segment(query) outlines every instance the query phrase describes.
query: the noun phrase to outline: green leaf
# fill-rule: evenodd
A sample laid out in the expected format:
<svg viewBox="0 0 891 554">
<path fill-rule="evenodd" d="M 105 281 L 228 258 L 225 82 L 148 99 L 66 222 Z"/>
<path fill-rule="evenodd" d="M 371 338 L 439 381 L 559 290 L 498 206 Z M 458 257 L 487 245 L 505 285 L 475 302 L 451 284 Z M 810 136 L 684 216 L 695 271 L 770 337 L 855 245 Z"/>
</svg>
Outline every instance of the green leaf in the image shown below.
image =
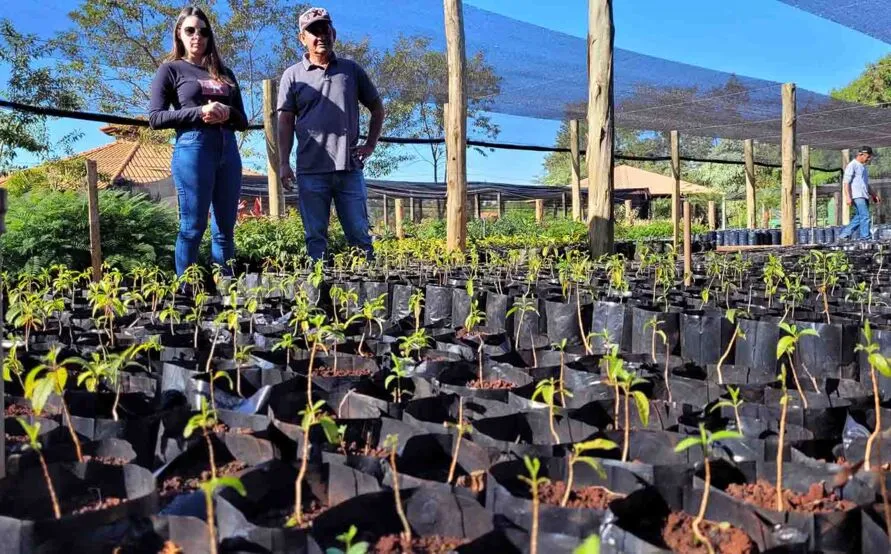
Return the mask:
<svg viewBox="0 0 891 554">
<path fill-rule="evenodd" d="M 326 416 L 320 419 L 319 423 L 323 430 L 329 443 L 334 444 L 339 444 L 340 436 L 339 430 L 335 422 L 332 418 Z"/>
<path fill-rule="evenodd" d="M 676 452 L 681 452 L 690 448 L 694 446 L 702 446 L 702 440 L 698 437 L 687 437 L 681 441 L 677 444 L 674 450 Z"/>
<path fill-rule="evenodd" d="M 597 459 L 590 457 L 584 456 L 586 457 L 580 457 L 576 459 L 577 462 L 584 463 L 591 467 L 602 479 L 606 479 L 606 473 L 603 468 L 601 463 Z"/>
<path fill-rule="evenodd" d="M 589 535 L 573 552 L 573 554 L 600 554 L 601 549 L 600 548 L 601 542 L 598 535 Z"/>
<path fill-rule="evenodd" d="M 799 337 L 804 336 L 815 336 L 819 337 L 819 333 L 814 329 L 812 328 L 805 328 L 799 333 Z"/>
<path fill-rule="evenodd" d="M 871 366 L 881 373 L 883 376 L 891 378 L 891 367 L 888 362 L 887 358 L 883 355 L 879 353 L 874 353 L 869 355 L 868 360 Z"/>
<path fill-rule="evenodd" d="M 43 410 L 47 401 L 53 392 L 54 388 L 54 383 L 49 378 L 44 378 L 37 382 L 31 398 L 32 408 L 35 413 L 39 415 Z"/>
<path fill-rule="evenodd" d="M 247 496 L 247 491 L 242 482 L 238 477 L 232 476 L 225 476 L 216 478 L 201 484 L 202 489 L 211 494 L 218 488 L 232 488 L 236 490 L 236 492 L 242 496 Z"/>
<path fill-rule="evenodd" d="M 710 438 L 710 442 L 715 442 L 725 440 L 735 439 L 739 439 L 744 438 L 742 434 L 738 432 L 725 430 L 721 430 L 711 434 Z"/>
<path fill-rule="evenodd" d="M 633 391 L 632 393 L 638 412 L 643 427 L 648 425 L 649 417 L 649 410 L 650 408 L 648 399 L 642 391 Z"/>
<path fill-rule="evenodd" d="M 185 438 L 189 438 L 193 434 L 195 430 L 203 428 L 205 422 L 205 418 L 203 414 L 198 414 L 191 417 L 184 428 L 183 435 Z"/>
<path fill-rule="evenodd" d="M 796 340 L 795 337 L 789 335 L 781 337 L 777 345 L 777 359 L 779 360 L 782 356 L 786 354 L 790 354 L 794 349 L 794 345 Z"/>
<path fill-rule="evenodd" d="M 393 380 L 397 378 L 397 375 L 393 374 L 392 374 L 388 376 L 387 376 L 384 383 L 385 387 L 385 389 L 388 389 L 390 384 Z"/>
<path fill-rule="evenodd" d="M 581 442 L 574 445 L 574 449 L 578 452 L 582 452 L 592 450 L 609 450 L 618 448 L 617 443 L 608 439 L 597 438 L 599 439 L 595 439 Z"/>
</svg>

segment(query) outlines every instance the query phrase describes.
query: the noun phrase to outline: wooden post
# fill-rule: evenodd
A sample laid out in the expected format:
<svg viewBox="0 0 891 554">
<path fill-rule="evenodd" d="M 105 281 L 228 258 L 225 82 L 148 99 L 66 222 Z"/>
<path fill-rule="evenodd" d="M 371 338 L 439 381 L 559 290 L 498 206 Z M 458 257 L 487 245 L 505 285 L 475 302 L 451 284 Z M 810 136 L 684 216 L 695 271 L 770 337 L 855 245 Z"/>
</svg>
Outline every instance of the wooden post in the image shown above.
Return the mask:
<svg viewBox="0 0 891 554">
<path fill-rule="evenodd" d="M 708 224 L 710 230 L 716 230 L 716 205 L 714 200 L 708 200 Z"/>
<path fill-rule="evenodd" d="M 263 83 L 263 116 L 267 158 L 267 169 L 269 214 L 271 218 L 276 219 L 282 216 L 283 191 L 279 173 L 280 157 L 277 139 L 277 82 L 267 78 Z"/>
<path fill-rule="evenodd" d="M 613 54 L 614 32 L 612 6 L 612 0 L 589 0 L 589 23 L 587 39 L 588 51 L 588 102 L 587 106 L 588 138 L 586 159 L 588 171 L 588 207 L 588 229 L 590 249 L 593 257 L 612 252 L 614 233 L 613 206 L 613 159 L 614 137 L 613 114 L 614 97 Z"/>
<path fill-rule="evenodd" d="M 746 201 L 747 227 L 753 230 L 756 226 L 756 192 L 755 188 L 756 184 L 754 157 L 754 144 L 752 139 L 745 139 L 744 144 L 745 172 L 746 180 Z"/>
<path fill-rule="evenodd" d="M 543 221 L 544 213 L 544 200 L 540 199 L 535 199 L 535 218 L 536 222 L 540 223 Z"/>
<path fill-rule="evenodd" d="M 474 218 L 478 220 L 481 219 L 481 202 L 479 194 L 473 195 L 473 200 Z"/>
<path fill-rule="evenodd" d="M 834 208 L 834 212 L 835 220 L 834 225 L 838 226 L 842 225 L 842 211 L 841 207 L 842 203 L 842 194 L 840 191 L 836 191 L 833 196 Z"/>
<path fill-rule="evenodd" d="M 766 207 L 765 203 L 762 200 L 762 228 L 770 228 L 770 211 Z"/>
<path fill-rule="evenodd" d="M 811 203 L 810 199 L 811 191 L 810 158 L 810 150 L 809 145 L 801 145 L 801 162 L 802 180 L 801 197 L 799 202 L 800 206 L 800 215 L 801 227 L 808 228 L 812 226 L 811 219 Z"/>
<path fill-rule="evenodd" d="M 624 202 L 625 217 L 627 224 L 633 224 L 633 205 L 631 199 L 626 199 Z"/>
<path fill-rule="evenodd" d="M 441 199 L 437 199 L 436 201 L 437 217 L 441 221 L 444 217 L 444 213 L 442 200 Z"/>
<path fill-rule="evenodd" d="M 571 188 L 572 216 L 574 221 L 581 221 L 582 217 L 582 211 L 580 181 L 580 160 L 579 137 L 579 120 L 574 119 L 569 121 L 570 129 L 570 149 L 571 171 Z"/>
<path fill-rule="evenodd" d="M 567 219 L 568 215 L 567 196 L 565 192 L 561 194 L 561 199 L 562 217 Z"/>
<path fill-rule="evenodd" d="M 404 215 L 404 201 L 402 197 L 396 198 L 394 203 L 395 207 L 395 230 L 397 238 L 401 239 L 405 238 L 403 223 Z"/>
<path fill-rule="evenodd" d="M 678 131 L 672 130 L 670 133 L 671 165 L 672 175 L 674 179 L 674 185 L 672 191 L 671 213 L 673 229 L 673 243 L 676 248 L 679 246 L 679 231 L 680 209 L 680 170 L 679 147 L 679 138 Z"/>
<path fill-rule="evenodd" d="M 415 204 L 415 199 L 412 195 L 409 198 L 409 218 L 412 223 L 417 223 L 416 217 Z"/>
<path fill-rule="evenodd" d="M 818 227 L 819 225 L 817 215 L 817 210 L 818 190 L 815 185 L 811 190 L 811 204 L 810 208 L 811 212 L 811 221 L 812 227 Z"/>
<path fill-rule="evenodd" d="M 98 177 L 97 166 L 95 160 L 86 160 L 88 210 L 90 241 L 92 269 L 92 276 L 94 281 L 98 282 L 102 276 L 102 259 L 101 240 L 100 223 L 99 219 L 100 215 L 98 199 Z"/>
<path fill-rule="evenodd" d="M 462 0 L 444 0 L 445 29 L 447 48 L 448 72 L 448 100 L 447 119 L 445 123 L 447 168 L 447 247 L 448 251 L 464 249 L 466 240 L 466 215 L 465 211 L 467 179 L 466 168 L 466 130 L 467 104 L 465 82 L 465 69 L 466 65 Z"/>
<path fill-rule="evenodd" d="M 504 205 L 502 199 L 502 193 L 497 191 L 496 196 L 496 202 L 497 206 L 496 210 L 498 219 L 502 219 L 504 209 Z"/>
<path fill-rule="evenodd" d="M 382 195 L 382 200 L 383 212 L 382 217 L 383 221 L 383 225 L 385 229 L 389 229 L 390 225 L 389 219 L 388 200 L 388 195 Z"/>
<path fill-rule="evenodd" d="M 781 217 L 782 241 L 783 246 L 794 245 L 796 241 L 795 210 L 795 163 L 796 153 L 795 149 L 796 133 L 796 87 L 794 83 L 784 83 L 782 87 L 782 133 L 781 144 L 782 166 Z"/>
<path fill-rule="evenodd" d="M 851 213 L 850 206 L 848 203 L 849 198 L 844 186 L 844 172 L 850 162 L 850 149 L 843 149 L 841 153 L 842 172 L 840 177 L 841 201 L 836 210 L 841 214 L 841 220 L 839 225 L 846 225 L 850 223 Z"/>
<path fill-rule="evenodd" d="M 691 228 L 692 224 L 691 217 L 691 207 L 689 201 L 683 201 L 683 221 L 684 269 L 684 284 L 689 287 L 692 283 L 692 239 Z"/>
<path fill-rule="evenodd" d="M 722 203 L 721 214 L 722 224 L 721 228 L 723 230 L 727 228 L 727 218 L 726 199 L 726 195 L 722 195 Z"/>
</svg>

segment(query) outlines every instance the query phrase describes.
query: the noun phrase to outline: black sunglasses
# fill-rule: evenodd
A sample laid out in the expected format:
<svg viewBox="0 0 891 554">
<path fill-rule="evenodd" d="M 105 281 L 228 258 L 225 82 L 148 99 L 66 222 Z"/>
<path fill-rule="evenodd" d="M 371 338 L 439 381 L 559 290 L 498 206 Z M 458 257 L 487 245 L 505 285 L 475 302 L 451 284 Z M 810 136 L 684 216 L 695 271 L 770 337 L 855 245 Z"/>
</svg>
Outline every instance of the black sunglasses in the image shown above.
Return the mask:
<svg viewBox="0 0 891 554">
<path fill-rule="evenodd" d="M 210 36 L 210 30 L 206 27 L 201 27 L 196 29 L 196 27 L 188 26 L 183 28 L 183 30 L 187 36 L 193 36 L 197 30 L 201 36 L 206 38 Z"/>
</svg>

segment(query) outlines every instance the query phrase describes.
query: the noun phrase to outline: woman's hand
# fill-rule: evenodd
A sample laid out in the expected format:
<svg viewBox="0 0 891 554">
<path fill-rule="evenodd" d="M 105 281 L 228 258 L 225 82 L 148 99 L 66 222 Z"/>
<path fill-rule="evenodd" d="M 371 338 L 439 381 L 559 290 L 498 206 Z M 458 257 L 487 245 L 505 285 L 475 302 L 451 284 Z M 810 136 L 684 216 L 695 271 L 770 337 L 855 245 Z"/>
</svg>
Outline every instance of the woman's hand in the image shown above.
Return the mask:
<svg viewBox="0 0 891 554">
<path fill-rule="evenodd" d="M 227 121 L 230 115 L 230 110 L 229 106 L 213 101 L 212 101 L 202 107 L 202 120 L 209 125 L 218 124 Z"/>
</svg>

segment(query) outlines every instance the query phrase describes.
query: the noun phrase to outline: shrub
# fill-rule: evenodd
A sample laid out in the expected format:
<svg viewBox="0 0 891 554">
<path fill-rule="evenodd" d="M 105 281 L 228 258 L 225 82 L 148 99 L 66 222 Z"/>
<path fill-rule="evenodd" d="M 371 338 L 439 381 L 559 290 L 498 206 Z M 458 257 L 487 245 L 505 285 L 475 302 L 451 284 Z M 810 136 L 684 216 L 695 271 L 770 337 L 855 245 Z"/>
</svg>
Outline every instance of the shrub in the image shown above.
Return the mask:
<svg viewBox="0 0 891 554">
<path fill-rule="evenodd" d="M 3 257 L 4 268 L 12 272 L 31 272 L 56 263 L 63 263 L 74 269 L 85 269 L 91 264 L 87 200 L 85 196 L 76 192 L 42 190 L 29 193 L 10 195 L 6 223 L 6 231 L 0 238 L 0 251 Z M 100 226 L 102 233 L 102 250 L 105 261 L 126 269 L 142 264 L 172 265 L 177 221 L 175 210 L 153 202 L 144 195 L 132 195 L 125 192 L 104 190 L 99 192 Z"/>
</svg>

